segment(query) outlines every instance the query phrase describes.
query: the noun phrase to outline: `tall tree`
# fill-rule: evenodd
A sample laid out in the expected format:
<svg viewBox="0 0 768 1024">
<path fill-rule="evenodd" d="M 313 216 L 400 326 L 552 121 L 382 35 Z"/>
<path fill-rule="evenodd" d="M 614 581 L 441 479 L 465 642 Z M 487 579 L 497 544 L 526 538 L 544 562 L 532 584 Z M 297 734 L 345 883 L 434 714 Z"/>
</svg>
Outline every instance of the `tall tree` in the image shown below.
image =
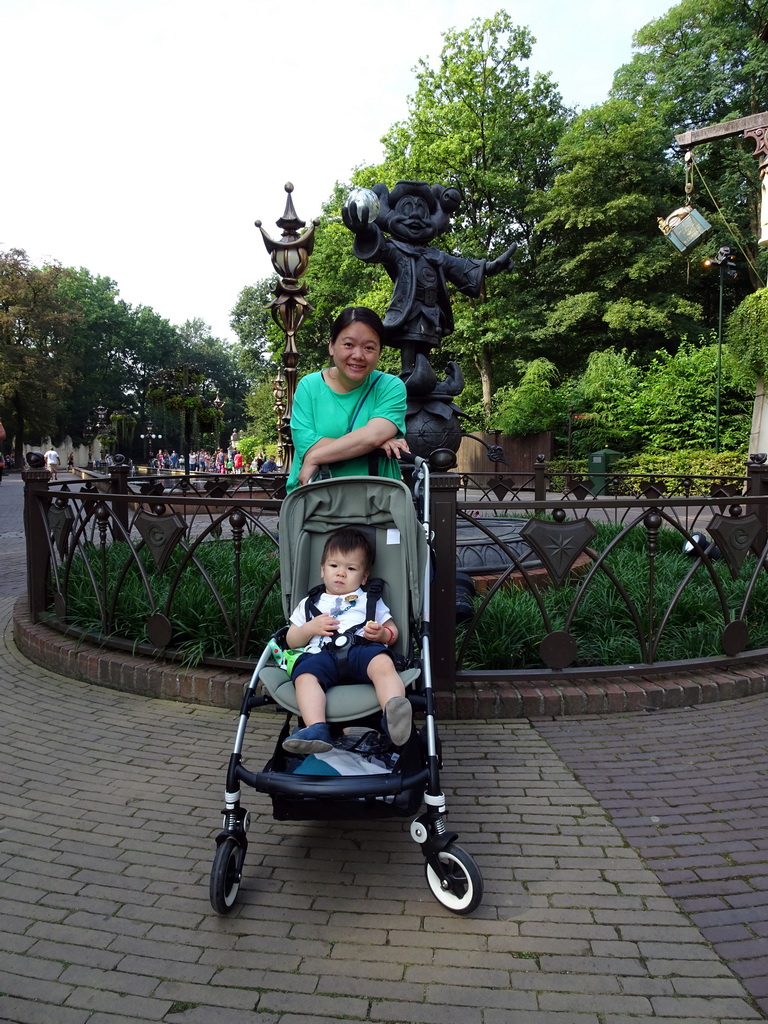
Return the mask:
<svg viewBox="0 0 768 1024">
<path fill-rule="evenodd" d="M 670 146 L 676 133 L 762 112 L 768 107 L 768 48 L 761 34 L 768 19 L 767 0 L 682 0 L 662 16 L 637 31 L 634 43 L 639 52 L 615 76 L 613 95 L 655 110 L 661 123 L 667 127 Z M 695 151 L 701 183 L 707 186 L 698 193 L 697 204 L 709 210 L 717 231 L 714 248 L 722 244 L 738 244 L 742 235 L 744 250 L 758 271 L 749 273 L 752 289 L 760 286 L 760 278 L 764 281 L 768 258 L 757 251 L 760 189 L 752 142 L 739 137 L 696 147 Z"/>
<path fill-rule="evenodd" d="M 768 15 L 767 0 L 681 0 L 662 17 L 641 28 L 634 39 L 640 52 L 615 77 L 614 94 L 653 105 L 669 129 L 670 139 L 680 132 L 764 112 L 768 106 L 768 47 L 763 37 Z M 760 226 L 760 188 L 751 140 L 740 137 L 719 140 L 695 148 L 697 175 L 704 187 L 697 200 L 717 229 L 710 244 L 712 251 L 725 244 L 738 248 L 742 272 L 736 288 L 720 289 L 714 279 L 708 290 L 712 300 L 720 291 L 726 314 L 745 296 L 745 290 L 761 288 L 766 280 L 768 254 L 758 249 Z M 768 447 L 768 408 L 764 381 L 760 377 L 755 398 L 752 431 L 753 441 L 761 451 Z"/>
<path fill-rule="evenodd" d="M 690 288 L 686 263 L 659 231 L 656 218 L 673 207 L 675 174 L 668 161 L 669 131 L 652 105 L 611 99 L 578 115 L 556 148 L 559 171 L 553 187 L 541 200 L 542 228 L 549 237 L 541 260 L 553 287 L 546 312 L 534 334 L 544 350 L 556 351 L 560 368 L 582 368 L 592 350 L 618 346 L 649 355 L 661 347 L 676 348 L 681 337 L 701 333 L 704 317 L 699 292 Z"/>
<path fill-rule="evenodd" d="M 273 295 L 276 278 L 267 278 L 246 286 L 241 290 L 235 304 L 230 313 L 230 326 L 236 335 L 244 353 L 248 355 L 247 364 L 255 370 L 265 365 L 279 349 L 282 341 L 281 333 L 272 318 L 268 307 Z"/>
<path fill-rule="evenodd" d="M 130 305 L 120 298 L 117 283 L 108 277 L 95 276 L 83 267 L 62 277 L 58 284 L 59 291 L 79 308 L 81 314 L 73 326 L 69 343 L 74 360 L 70 379 L 71 389 L 65 396 L 57 418 L 59 436 L 70 435 L 76 443 L 83 440 L 83 427 L 95 408 L 102 405 L 113 411 L 127 407 L 127 411 L 136 412 L 135 402 L 128 400 L 124 362 L 132 332 L 132 311 Z"/>
<path fill-rule="evenodd" d="M 241 359 L 241 352 L 238 346 L 212 336 L 210 326 L 198 318 L 187 322 L 179 328 L 185 358 L 192 362 L 202 375 L 201 394 L 204 401 L 212 405 L 217 395 L 224 404 L 224 430 L 242 430 L 246 421 L 246 397 L 254 379 Z"/>
<path fill-rule="evenodd" d="M 52 263 L 40 268 L 33 268 L 25 251 L 16 248 L 0 254 L 0 405 L 8 432 L 15 434 L 15 458 L 20 465 L 26 437 L 37 439 L 56 432 L 58 414 L 70 385 L 70 372 L 75 361 L 69 342 L 73 329 L 81 314 L 79 308 L 59 286 L 71 273 L 58 264 Z"/>
<path fill-rule="evenodd" d="M 132 309 L 129 344 L 124 354 L 123 367 L 126 377 L 130 382 L 130 392 L 140 404 L 145 395 L 150 381 L 158 370 L 180 361 L 182 351 L 177 329 L 150 307 L 139 306 Z"/>
<path fill-rule="evenodd" d="M 373 174 L 390 186 L 399 178 L 419 179 L 456 187 L 464 198 L 450 233 L 438 241 L 441 246 L 462 255 L 493 258 L 517 241 L 516 271 L 493 279 L 487 283 L 488 304 L 458 295 L 454 303 L 456 330 L 446 343 L 446 355 L 471 358 L 481 383 L 484 409 L 490 415 L 491 396 L 506 362 L 496 358 L 501 351 L 524 355 L 530 350 L 531 332 L 538 319 L 540 281 L 538 263 L 547 237 L 537 232 L 539 196 L 552 185 L 554 174 L 553 150 L 570 116 L 550 75 L 532 74 L 528 66 L 534 40 L 527 28 L 515 25 L 507 13 L 501 10 L 490 19 L 475 19 L 466 30 L 444 32 L 444 44 L 436 67 L 421 59 L 416 69 L 417 89 L 409 101 L 409 115 L 384 137 L 386 160 Z"/>
</svg>

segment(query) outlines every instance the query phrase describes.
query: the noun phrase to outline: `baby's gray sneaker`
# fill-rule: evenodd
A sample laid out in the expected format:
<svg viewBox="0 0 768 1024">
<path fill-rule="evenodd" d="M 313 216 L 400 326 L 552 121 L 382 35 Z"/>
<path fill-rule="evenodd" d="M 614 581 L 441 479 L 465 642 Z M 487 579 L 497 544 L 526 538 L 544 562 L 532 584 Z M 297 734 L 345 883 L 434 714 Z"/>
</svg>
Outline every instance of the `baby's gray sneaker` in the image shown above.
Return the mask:
<svg viewBox="0 0 768 1024">
<path fill-rule="evenodd" d="M 412 729 L 412 706 L 406 697 L 393 697 L 386 703 L 384 716 L 386 730 L 393 744 L 399 747 L 403 746 L 409 739 Z"/>
</svg>

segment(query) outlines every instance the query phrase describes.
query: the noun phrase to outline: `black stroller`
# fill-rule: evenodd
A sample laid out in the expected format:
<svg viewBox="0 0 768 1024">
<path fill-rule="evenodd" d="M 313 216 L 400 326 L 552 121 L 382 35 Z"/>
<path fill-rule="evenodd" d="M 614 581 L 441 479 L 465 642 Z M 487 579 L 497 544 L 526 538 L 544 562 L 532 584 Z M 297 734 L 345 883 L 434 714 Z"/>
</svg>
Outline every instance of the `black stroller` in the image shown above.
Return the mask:
<svg viewBox="0 0 768 1024">
<path fill-rule="evenodd" d="M 424 855 L 427 884 L 438 901 L 455 914 L 468 914 L 480 904 L 483 892 L 482 876 L 473 858 L 455 842 L 457 835 L 446 830 L 445 801 L 440 782 L 441 752 L 435 721 L 430 662 L 429 611 L 430 554 L 429 545 L 429 468 L 424 460 L 416 459 L 413 494 L 402 481 L 373 477 L 337 478 L 315 482 L 294 490 L 283 502 L 279 525 L 282 600 L 286 616 L 318 580 L 322 549 L 328 533 L 345 525 L 362 528 L 373 542 L 375 558 L 371 576 L 385 580 L 383 596 L 401 630 L 396 646 L 404 667 L 400 671 L 417 723 L 423 715 L 423 727 L 414 726 L 407 744 L 395 752 L 381 730 L 381 710 L 371 683 L 349 683 L 328 689 L 327 718 L 342 750 L 351 750 L 362 766 L 360 750 L 372 751 L 374 768 L 355 774 L 304 774 L 300 763 L 281 749 L 295 715 L 300 720 L 293 684 L 287 672 L 275 665 L 273 650 L 284 638 L 285 631 L 278 632 L 260 657 L 244 696 L 226 782 L 223 830 L 216 837 L 217 848 L 210 877 L 210 899 L 215 912 L 225 914 L 236 904 L 248 843 L 249 815 L 241 805 L 241 784 L 270 795 L 277 820 L 325 820 L 416 816 L 409 830 Z M 250 772 L 242 762 L 245 733 L 251 710 L 265 704 L 277 704 L 288 712 L 271 758 L 261 772 Z M 259 682 L 265 692 L 256 693 Z"/>
</svg>

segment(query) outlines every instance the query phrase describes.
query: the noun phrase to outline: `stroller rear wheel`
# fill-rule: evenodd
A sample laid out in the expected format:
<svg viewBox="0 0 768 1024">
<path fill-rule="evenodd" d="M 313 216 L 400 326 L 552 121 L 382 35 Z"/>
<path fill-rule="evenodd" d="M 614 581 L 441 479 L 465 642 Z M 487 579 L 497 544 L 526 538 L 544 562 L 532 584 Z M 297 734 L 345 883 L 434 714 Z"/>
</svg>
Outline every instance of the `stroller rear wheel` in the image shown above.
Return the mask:
<svg viewBox="0 0 768 1024">
<path fill-rule="evenodd" d="M 217 849 L 213 862 L 210 879 L 210 899 L 213 909 L 220 914 L 226 914 L 233 908 L 239 889 L 245 852 L 237 840 L 230 836 L 223 839 Z"/>
<path fill-rule="evenodd" d="M 441 904 L 454 913 L 461 915 L 469 914 L 480 904 L 483 893 L 483 882 L 481 873 L 474 859 L 459 845 L 450 842 L 438 855 L 440 866 L 445 877 L 441 878 L 438 873 L 427 860 L 424 865 L 427 882 L 434 896 Z"/>
</svg>

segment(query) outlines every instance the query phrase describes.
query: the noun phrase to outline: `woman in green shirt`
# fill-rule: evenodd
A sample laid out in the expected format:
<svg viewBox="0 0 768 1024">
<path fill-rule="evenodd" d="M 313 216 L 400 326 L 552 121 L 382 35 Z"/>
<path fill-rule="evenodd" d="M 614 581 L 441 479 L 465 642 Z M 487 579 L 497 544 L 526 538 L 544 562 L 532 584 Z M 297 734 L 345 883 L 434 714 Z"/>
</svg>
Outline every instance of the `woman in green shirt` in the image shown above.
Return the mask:
<svg viewBox="0 0 768 1024">
<path fill-rule="evenodd" d="M 305 376 L 300 380 L 295 394 L 291 420 L 291 428 L 295 455 L 287 486 L 288 491 L 311 480 L 321 466 L 327 466 L 333 476 L 356 476 L 369 474 L 368 453 L 381 447 L 387 455 L 379 458 L 378 475 L 400 479 L 399 456 L 408 449 L 405 435 L 406 387 L 400 378 L 377 370 L 385 330 L 377 314 L 366 307 L 350 307 L 341 313 L 332 327 L 329 345 L 330 365 L 322 371 Z"/>
</svg>

